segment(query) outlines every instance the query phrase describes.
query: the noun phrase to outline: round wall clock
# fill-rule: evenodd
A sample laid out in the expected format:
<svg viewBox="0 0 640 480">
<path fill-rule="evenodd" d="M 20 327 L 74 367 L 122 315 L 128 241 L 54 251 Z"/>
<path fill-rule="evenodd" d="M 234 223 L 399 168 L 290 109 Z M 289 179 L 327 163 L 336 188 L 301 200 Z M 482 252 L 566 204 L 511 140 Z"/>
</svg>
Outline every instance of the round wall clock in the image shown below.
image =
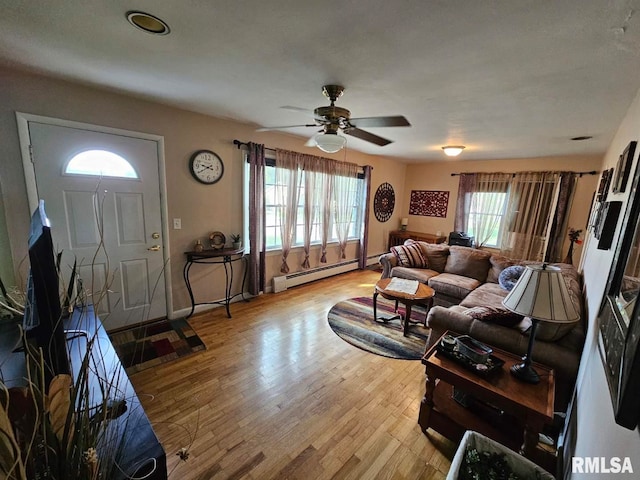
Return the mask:
<svg viewBox="0 0 640 480">
<path fill-rule="evenodd" d="M 196 180 L 204 184 L 213 184 L 219 181 L 223 175 L 224 171 L 224 166 L 220 157 L 212 151 L 208 150 L 198 150 L 191 157 L 189 167 L 191 173 Z"/>
<path fill-rule="evenodd" d="M 385 182 L 378 187 L 374 197 L 374 213 L 377 220 L 381 222 L 385 222 L 389 220 L 393 212 L 395 204 L 395 194 L 392 185 Z"/>
</svg>

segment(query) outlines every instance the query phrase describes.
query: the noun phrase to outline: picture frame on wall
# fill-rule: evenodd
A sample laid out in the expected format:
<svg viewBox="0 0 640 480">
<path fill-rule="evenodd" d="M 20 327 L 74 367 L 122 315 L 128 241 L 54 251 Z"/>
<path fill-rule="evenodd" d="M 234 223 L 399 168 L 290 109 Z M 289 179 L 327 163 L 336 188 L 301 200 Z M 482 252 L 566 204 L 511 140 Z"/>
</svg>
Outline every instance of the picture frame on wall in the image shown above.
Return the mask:
<svg viewBox="0 0 640 480">
<path fill-rule="evenodd" d="M 640 332 L 640 302 L 635 301 L 640 295 L 640 191 L 640 169 L 636 166 L 615 250 L 606 288 L 597 317 L 597 325 L 599 333 L 598 347 L 603 364 L 612 402 L 614 417 L 617 424 L 632 430 L 636 428 L 640 421 L 640 409 L 637 402 L 640 397 Z"/>
<path fill-rule="evenodd" d="M 637 144 L 637 141 L 631 141 L 620 156 L 615 171 L 615 178 L 613 182 L 613 193 L 621 193 L 625 192 L 626 187 L 630 173 L 630 171 Z"/>
<path fill-rule="evenodd" d="M 602 172 L 602 176 L 601 176 L 599 185 L 597 193 L 597 201 L 602 202 L 606 201 L 608 193 L 612 180 L 614 172 L 613 167 Z"/>
</svg>

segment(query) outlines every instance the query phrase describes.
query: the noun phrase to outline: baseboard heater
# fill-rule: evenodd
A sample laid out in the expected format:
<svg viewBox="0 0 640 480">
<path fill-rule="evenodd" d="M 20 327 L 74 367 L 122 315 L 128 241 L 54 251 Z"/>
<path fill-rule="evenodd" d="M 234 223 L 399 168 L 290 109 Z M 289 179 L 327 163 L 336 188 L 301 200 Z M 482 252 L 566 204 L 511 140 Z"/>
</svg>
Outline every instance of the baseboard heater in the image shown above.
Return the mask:
<svg viewBox="0 0 640 480">
<path fill-rule="evenodd" d="M 274 294 L 292 287 L 300 285 L 317 280 L 358 269 L 358 261 L 354 259 L 349 261 L 343 262 L 336 264 L 323 266 L 286 275 L 274 277 L 272 284 Z M 371 265 L 377 262 L 380 255 L 367 256 L 367 265 Z"/>
</svg>

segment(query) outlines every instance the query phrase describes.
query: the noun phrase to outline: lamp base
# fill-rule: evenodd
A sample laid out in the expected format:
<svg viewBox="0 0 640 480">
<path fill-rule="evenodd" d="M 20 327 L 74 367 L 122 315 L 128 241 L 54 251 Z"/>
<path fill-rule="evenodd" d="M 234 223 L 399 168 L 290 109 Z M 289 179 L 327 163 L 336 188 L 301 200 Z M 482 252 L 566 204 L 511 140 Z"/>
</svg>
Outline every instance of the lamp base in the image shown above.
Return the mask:
<svg viewBox="0 0 640 480">
<path fill-rule="evenodd" d="M 524 363 L 513 365 L 510 370 L 512 375 L 520 380 L 531 384 L 535 384 L 539 383 L 540 379 L 539 375 L 535 370 L 529 363 L 525 361 Z"/>
</svg>

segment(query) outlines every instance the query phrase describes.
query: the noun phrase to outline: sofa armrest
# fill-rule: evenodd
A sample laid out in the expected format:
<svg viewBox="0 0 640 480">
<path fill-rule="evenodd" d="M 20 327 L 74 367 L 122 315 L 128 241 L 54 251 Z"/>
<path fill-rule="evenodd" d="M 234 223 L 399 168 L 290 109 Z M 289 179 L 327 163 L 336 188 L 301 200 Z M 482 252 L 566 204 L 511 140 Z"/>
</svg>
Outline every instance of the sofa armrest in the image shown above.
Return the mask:
<svg viewBox="0 0 640 480">
<path fill-rule="evenodd" d="M 435 306 L 430 309 L 426 320 L 427 326 L 431 329 L 427 342 L 426 349 L 428 349 L 443 335 L 445 331 L 450 330 L 460 334 L 469 334 L 471 326 L 473 322 L 473 318 L 455 310 L 441 306 Z"/>
<path fill-rule="evenodd" d="M 379 262 L 383 269 L 383 272 L 381 277 L 382 279 L 391 277 L 391 271 L 393 267 L 397 266 L 397 258 L 393 253 L 389 252 L 389 253 L 382 254 L 379 258 Z"/>
</svg>

